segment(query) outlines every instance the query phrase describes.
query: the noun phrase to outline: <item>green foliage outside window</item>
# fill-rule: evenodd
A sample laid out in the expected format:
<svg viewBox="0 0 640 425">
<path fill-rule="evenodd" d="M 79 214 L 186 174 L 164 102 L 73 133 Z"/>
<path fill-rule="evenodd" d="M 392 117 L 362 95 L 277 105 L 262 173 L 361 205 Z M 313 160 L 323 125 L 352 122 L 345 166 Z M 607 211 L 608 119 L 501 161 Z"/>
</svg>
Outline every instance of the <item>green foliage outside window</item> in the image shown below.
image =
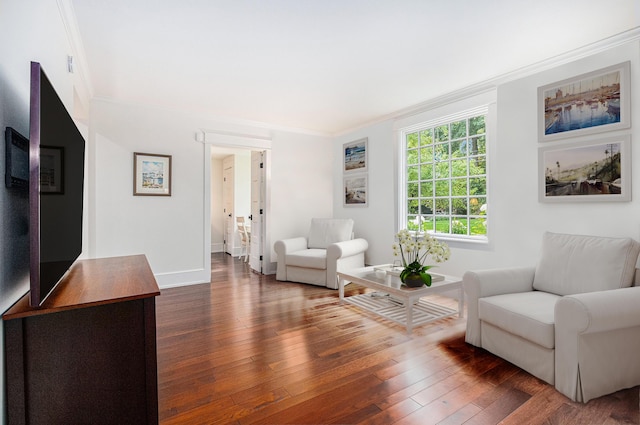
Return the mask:
<svg viewBox="0 0 640 425">
<path fill-rule="evenodd" d="M 406 229 L 448 234 L 475 236 L 486 236 L 487 199 L 486 134 L 485 115 L 480 115 L 420 130 L 406 134 L 406 145 L 407 217 Z"/>
</svg>

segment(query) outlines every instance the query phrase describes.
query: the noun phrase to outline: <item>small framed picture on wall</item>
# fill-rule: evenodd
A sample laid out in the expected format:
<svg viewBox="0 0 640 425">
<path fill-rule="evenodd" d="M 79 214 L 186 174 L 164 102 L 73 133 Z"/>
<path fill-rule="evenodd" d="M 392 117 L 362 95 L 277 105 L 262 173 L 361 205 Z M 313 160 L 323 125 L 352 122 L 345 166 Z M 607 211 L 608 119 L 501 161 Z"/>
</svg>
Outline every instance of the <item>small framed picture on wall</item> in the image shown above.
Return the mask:
<svg viewBox="0 0 640 425">
<path fill-rule="evenodd" d="M 348 173 L 363 172 L 367 171 L 368 161 L 368 138 L 363 138 L 358 140 L 344 144 L 343 147 L 343 172 Z"/>
<path fill-rule="evenodd" d="M 134 152 L 134 196 L 171 196 L 171 180 L 172 176 L 171 165 L 171 156 L 169 155 L 142 153 Z"/>
<path fill-rule="evenodd" d="M 344 206 L 368 206 L 368 189 L 367 174 L 356 174 L 352 175 L 344 176 Z"/>
</svg>

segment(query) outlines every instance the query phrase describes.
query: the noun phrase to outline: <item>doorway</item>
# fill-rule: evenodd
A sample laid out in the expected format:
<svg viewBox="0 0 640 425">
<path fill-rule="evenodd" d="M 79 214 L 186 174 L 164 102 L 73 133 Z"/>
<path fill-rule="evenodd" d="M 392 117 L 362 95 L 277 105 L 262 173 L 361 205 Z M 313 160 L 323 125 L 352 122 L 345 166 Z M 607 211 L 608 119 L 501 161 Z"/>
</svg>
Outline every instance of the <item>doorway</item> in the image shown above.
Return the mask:
<svg viewBox="0 0 640 425">
<path fill-rule="evenodd" d="M 210 134 L 206 133 L 205 156 L 209 163 L 206 167 L 206 176 L 210 186 L 204 195 L 208 198 L 208 211 L 205 215 L 209 222 L 210 233 L 209 244 L 205 244 L 206 258 L 210 257 L 212 252 L 226 252 L 235 256 L 238 252 L 239 236 L 235 225 L 237 216 L 243 216 L 250 221 L 251 233 L 251 243 L 248 262 L 252 270 L 269 275 L 270 253 L 269 245 L 268 218 L 269 214 L 268 199 L 270 191 L 269 182 L 270 140 L 241 137 L 243 143 L 238 143 L 237 136 L 231 144 L 222 141 L 233 136 L 213 135 L 212 139 L 213 143 L 209 143 Z M 238 203 L 224 204 L 222 193 L 222 186 L 224 177 L 229 178 L 229 173 L 223 169 L 221 163 L 222 159 L 231 155 L 246 158 L 247 168 L 243 169 L 242 180 L 246 181 L 246 188 L 238 192 L 237 196 L 245 197 L 240 205 L 246 205 L 243 210 L 234 211 Z M 239 177 L 235 173 L 234 178 Z"/>
</svg>

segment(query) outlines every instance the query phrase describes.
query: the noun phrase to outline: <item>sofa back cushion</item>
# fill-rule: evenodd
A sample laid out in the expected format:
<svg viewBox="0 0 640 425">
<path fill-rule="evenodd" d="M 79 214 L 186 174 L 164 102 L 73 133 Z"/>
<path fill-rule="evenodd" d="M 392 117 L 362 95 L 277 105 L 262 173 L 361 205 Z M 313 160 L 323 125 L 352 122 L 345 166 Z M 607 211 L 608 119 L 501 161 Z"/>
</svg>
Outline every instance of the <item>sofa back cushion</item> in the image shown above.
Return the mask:
<svg viewBox="0 0 640 425">
<path fill-rule="evenodd" d="M 635 269 L 640 251 L 640 244 L 631 238 L 611 238 L 591 236 L 561 234 L 546 232 L 543 237 L 541 257 L 537 265 L 533 285 L 534 289 L 552 293 L 560 296 L 589 292 L 613 289 L 631 286 L 634 280 Z"/>
<path fill-rule="evenodd" d="M 354 221 L 351 219 L 333 219 L 313 218 L 311 222 L 311 226 L 308 238 L 308 248 L 314 249 L 315 248 L 326 249 L 329 244 L 345 241 L 352 239 Z"/>
</svg>

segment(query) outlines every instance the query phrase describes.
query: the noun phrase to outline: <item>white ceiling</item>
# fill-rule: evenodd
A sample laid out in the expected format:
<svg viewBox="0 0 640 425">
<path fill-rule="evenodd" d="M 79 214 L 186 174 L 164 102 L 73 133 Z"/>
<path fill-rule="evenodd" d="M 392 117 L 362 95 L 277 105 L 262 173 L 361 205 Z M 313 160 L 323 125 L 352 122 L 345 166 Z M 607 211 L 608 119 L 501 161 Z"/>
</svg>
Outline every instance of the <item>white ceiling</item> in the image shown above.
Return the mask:
<svg viewBox="0 0 640 425">
<path fill-rule="evenodd" d="M 72 0 L 94 97 L 129 103 L 154 105 L 205 114 L 212 118 L 240 120 L 336 135 L 437 97 L 513 71 L 640 26 L 640 0 L 177 0 Z"/>
</svg>

